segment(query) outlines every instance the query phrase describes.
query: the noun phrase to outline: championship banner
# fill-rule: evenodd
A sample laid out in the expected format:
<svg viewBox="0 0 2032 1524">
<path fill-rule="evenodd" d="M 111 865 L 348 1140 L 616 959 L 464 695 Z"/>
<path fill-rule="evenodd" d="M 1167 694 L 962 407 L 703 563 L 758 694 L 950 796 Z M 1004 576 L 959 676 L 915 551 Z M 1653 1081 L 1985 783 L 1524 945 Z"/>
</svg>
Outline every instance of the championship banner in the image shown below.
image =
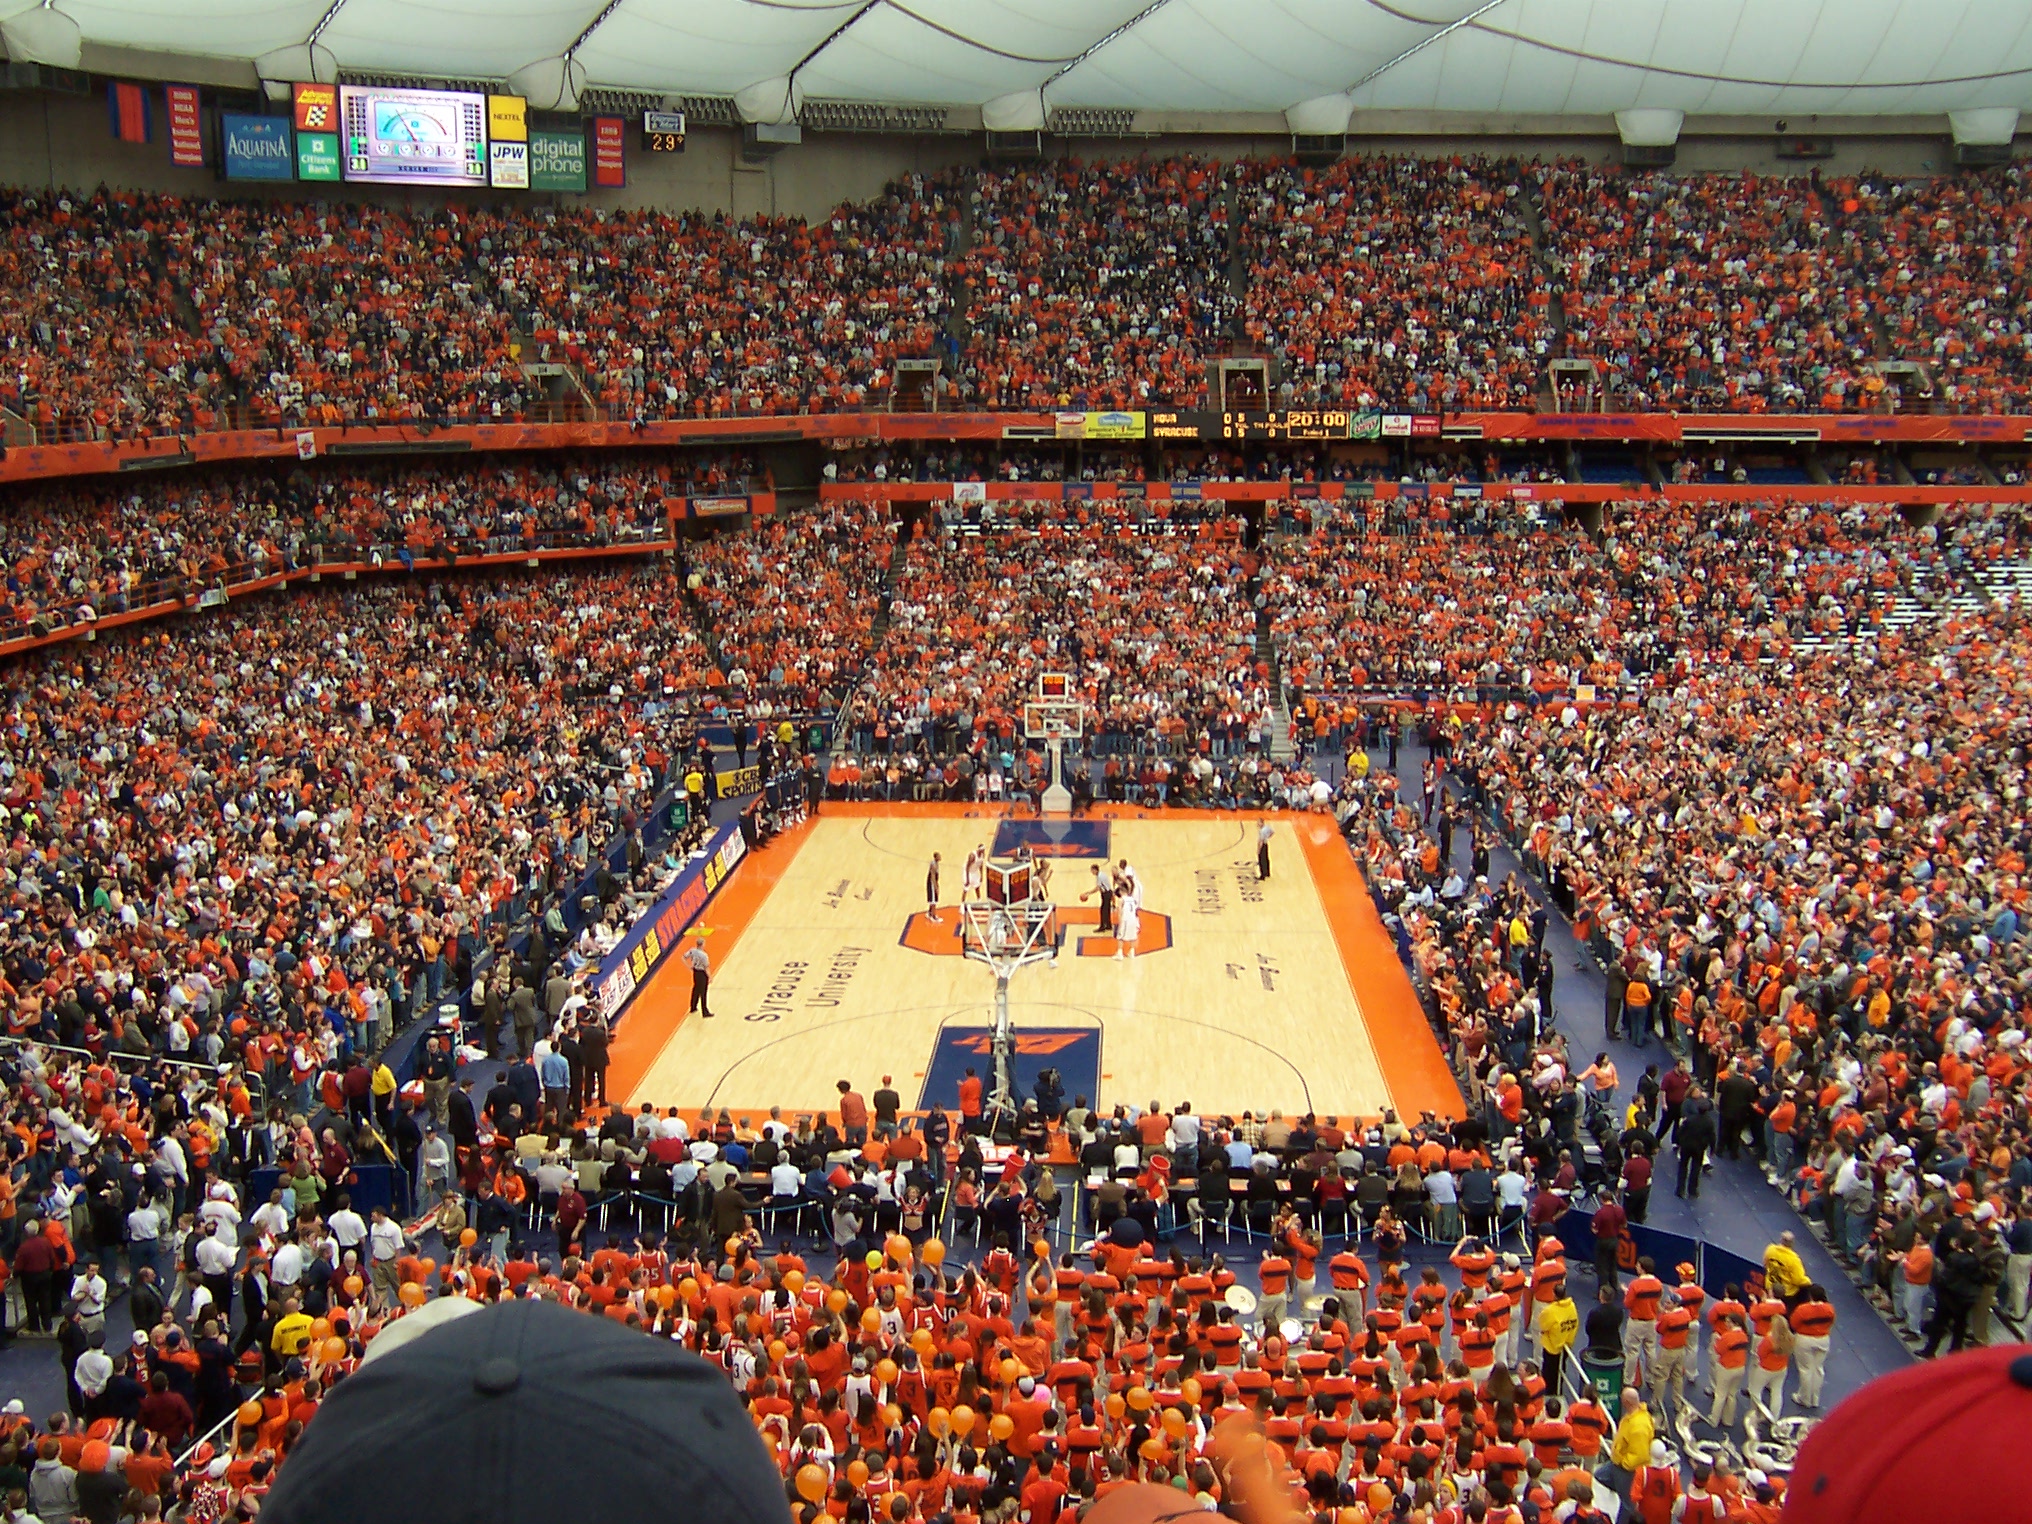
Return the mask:
<svg viewBox="0 0 2032 1524">
<path fill-rule="evenodd" d="M 746 854 L 746 842 L 736 821 L 720 828 L 708 840 L 705 856 L 687 864 L 657 902 L 640 916 L 620 943 L 601 962 L 595 982 L 596 999 L 603 1016 L 610 1024 L 670 953 Z"/>
<path fill-rule="evenodd" d="M 197 86 L 167 85 L 165 89 L 171 162 L 179 167 L 203 167 L 205 161 L 200 109 L 200 94 Z"/>
<path fill-rule="evenodd" d="M 594 183 L 598 188 L 617 188 L 625 186 L 625 123 L 622 118 L 602 116 L 593 119 Z"/>
</svg>

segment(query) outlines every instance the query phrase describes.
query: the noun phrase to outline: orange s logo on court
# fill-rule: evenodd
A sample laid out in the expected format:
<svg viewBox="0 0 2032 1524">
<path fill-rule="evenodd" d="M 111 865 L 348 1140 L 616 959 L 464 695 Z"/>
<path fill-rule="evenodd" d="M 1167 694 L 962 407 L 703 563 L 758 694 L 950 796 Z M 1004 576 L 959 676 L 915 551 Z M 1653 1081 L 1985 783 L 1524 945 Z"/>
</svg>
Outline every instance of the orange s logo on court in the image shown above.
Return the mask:
<svg viewBox="0 0 2032 1524">
<path fill-rule="evenodd" d="M 957 906 L 940 906 L 939 921 L 933 922 L 922 912 L 911 915 L 898 942 L 903 946 L 936 957 L 964 957 L 962 938 L 963 919 Z M 1055 913 L 1067 948 L 1081 958 L 1114 958 L 1118 943 L 1112 935 L 1098 935 L 1099 911 L 1094 907 L 1058 905 Z M 1139 934 L 1135 950 L 1138 957 L 1169 950 L 1173 946 L 1172 923 L 1170 916 L 1144 909 L 1139 916 Z M 1096 934 L 1081 934 L 1090 928 Z"/>
</svg>

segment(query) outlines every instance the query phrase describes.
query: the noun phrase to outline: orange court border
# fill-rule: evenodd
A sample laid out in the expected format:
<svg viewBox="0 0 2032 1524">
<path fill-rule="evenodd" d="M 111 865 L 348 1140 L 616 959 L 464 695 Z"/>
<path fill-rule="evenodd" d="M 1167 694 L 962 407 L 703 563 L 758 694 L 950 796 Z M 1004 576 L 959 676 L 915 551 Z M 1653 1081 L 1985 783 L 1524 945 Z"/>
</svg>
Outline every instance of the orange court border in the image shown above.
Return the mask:
<svg viewBox="0 0 2032 1524">
<path fill-rule="evenodd" d="M 701 918 L 713 967 L 713 1022 L 689 1015 L 690 975 L 674 957 L 647 982 L 617 1027 L 608 1089 L 615 1103 L 723 1107 L 758 1119 L 776 1104 L 790 1117 L 829 1110 L 834 1070 L 866 1093 L 888 1072 L 910 1107 L 931 1054 L 921 1029 L 982 1019 L 964 1013 L 993 982 L 985 969 L 957 958 L 956 897 L 964 846 L 944 852 L 941 922 L 926 921 L 923 860 L 897 845 L 918 841 L 912 821 L 957 843 L 1005 818 L 1035 818 L 1019 806 L 914 802 L 826 802 L 817 815 L 750 855 Z M 1202 1106 L 1191 1061 L 1202 1047 L 1262 1060 L 1262 1092 L 1245 1109 L 1374 1116 L 1389 1105 L 1402 1116 L 1463 1114 L 1460 1091 L 1358 867 L 1329 816 L 1302 814 L 1098 806 L 1090 818 L 1118 821 L 1141 842 L 1166 842 L 1164 828 L 1198 823 L 1197 841 L 1272 820 L 1276 871 L 1294 876 L 1300 864 L 1326 928 L 1295 966 L 1272 971 L 1329 995 L 1338 980 L 1359 1028 L 1315 998 L 1323 1017 L 1294 1035 L 1258 1040 L 1248 1025 L 1209 1019 L 1192 1002 L 1235 1000 L 1255 969 L 1240 945 L 1223 964 L 1234 989 L 1189 968 L 1153 975 L 1181 951 L 1116 963 L 1095 935 L 1079 950 L 1080 925 L 1097 925 L 1097 909 L 1076 901 L 1080 880 L 1064 863 L 1053 893 L 1070 928 L 1063 963 L 1082 978 L 1138 980 L 1119 1010 L 1103 997 L 1060 999 L 1059 971 L 1025 970 L 1017 975 L 1016 1025 L 1093 1020 L 1106 1032 L 1109 1058 L 1098 1103 L 1194 1100 L 1196 1108 L 1240 1113 L 1244 1104 Z M 878 960 L 874 944 L 886 926 L 884 956 L 909 960 L 876 968 L 860 1001 L 885 1007 L 805 1026 L 790 1003 L 819 989 L 842 989 Z M 826 970 L 826 917 L 810 903 L 814 878 L 828 880 L 824 904 L 864 915 L 854 968 Z M 1186 905 L 1157 903 L 1153 894 L 1141 949 L 1153 951 L 1151 919 L 1163 916 L 1172 948 L 1206 947 L 1230 934 L 1197 924 Z M 1341 1060 L 1370 1063 L 1375 1077 L 1350 1105 L 1348 1085 L 1320 1087 L 1313 1072 Z M 1139 1062 L 1124 1030 L 1154 1004 L 1173 1022 Z M 780 1008 L 734 1010 L 736 1001 L 773 980 Z M 1155 1097 L 1126 1087 L 1158 1084 L 1175 1070 L 1179 1080 Z M 844 822 L 865 834 L 842 856 Z M 912 896 L 916 903 L 887 918 L 884 906 Z"/>
</svg>

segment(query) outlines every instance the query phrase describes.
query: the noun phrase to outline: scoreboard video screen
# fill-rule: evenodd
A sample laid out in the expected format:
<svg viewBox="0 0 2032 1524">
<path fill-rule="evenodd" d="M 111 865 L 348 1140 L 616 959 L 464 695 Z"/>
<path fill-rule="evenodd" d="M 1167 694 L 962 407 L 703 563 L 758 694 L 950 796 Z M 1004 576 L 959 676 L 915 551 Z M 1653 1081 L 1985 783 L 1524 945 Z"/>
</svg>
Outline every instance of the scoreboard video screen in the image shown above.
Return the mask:
<svg viewBox="0 0 2032 1524">
<path fill-rule="evenodd" d="M 489 164 L 486 96 L 474 93 L 343 85 L 339 87 L 344 180 L 355 183 L 487 186 Z"/>
</svg>

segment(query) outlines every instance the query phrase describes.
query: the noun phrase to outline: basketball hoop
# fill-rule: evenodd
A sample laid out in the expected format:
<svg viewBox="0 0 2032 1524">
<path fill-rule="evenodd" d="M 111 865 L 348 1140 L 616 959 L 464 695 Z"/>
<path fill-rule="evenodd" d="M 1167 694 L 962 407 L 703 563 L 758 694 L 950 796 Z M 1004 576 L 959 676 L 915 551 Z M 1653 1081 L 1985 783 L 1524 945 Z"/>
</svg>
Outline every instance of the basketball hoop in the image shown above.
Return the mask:
<svg viewBox="0 0 2032 1524">
<path fill-rule="evenodd" d="M 1040 801 L 1046 814 L 1070 814 L 1071 792 L 1065 787 L 1063 773 L 1063 751 L 1065 743 L 1082 737 L 1086 706 L 1079 697 L 1071 675 L 1063 673 L 1043 673 L 1037 680 L 1036 696 L 1024 705 L 1024 733 L 1027 739 L 1045 742 L 1050 753 L 1051 781 Z"/>
</svg>

